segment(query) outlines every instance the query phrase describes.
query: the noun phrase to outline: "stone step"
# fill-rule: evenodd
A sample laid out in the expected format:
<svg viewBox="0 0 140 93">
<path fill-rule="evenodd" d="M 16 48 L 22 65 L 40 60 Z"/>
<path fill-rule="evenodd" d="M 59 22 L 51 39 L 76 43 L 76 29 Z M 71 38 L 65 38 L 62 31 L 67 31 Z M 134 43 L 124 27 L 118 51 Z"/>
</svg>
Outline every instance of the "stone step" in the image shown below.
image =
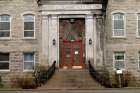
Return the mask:
<svg viewBox="0 0 140 93">
<path fill-rule="evenodd" d="M 54 75 L 44 86 L 40 87 L 40 89 L 90 89 L 99 88 L 103 88 L 101 85 L 94 80 L 93 79 L 89 74 L 88 70 L 57 70 Z"/>
</svg>

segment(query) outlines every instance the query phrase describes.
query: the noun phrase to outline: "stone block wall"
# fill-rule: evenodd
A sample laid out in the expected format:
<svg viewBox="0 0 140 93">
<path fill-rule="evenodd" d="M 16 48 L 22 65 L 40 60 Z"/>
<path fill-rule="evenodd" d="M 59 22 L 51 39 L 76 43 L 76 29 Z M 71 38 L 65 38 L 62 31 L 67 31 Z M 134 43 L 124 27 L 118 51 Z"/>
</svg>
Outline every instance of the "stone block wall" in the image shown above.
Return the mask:
<svg viewBox="0 0 140 93">
<path fill-rule="evenodd" d="M 2 76 L 3 83 L 4 82 L 10 81 L 10 79 L 14 76 L 19 75 L 25 73 L 24 71 L 23 73 L 23 53 L 28 52 L 34 52 L 35 54 L 35 62 L 40 62 L 39 55 L 40 57 L 41 45 L 40 43 L 41 39 L 41 34 L 40 30 L 41 26 L 41 18 L 40 20 L 41 17 L 38 11 L 38 5 L 36 1 L 37 0 L 0 0 L 0 15 L 5 14 L 6 14 L 10 15 L 11 19 L 11 37 L 7 39 L 0 39 L 0 52 L 5 53 L 9 53 L 10 55 L 10 70 L 8 71 L 0 71 L 0 76 Z M 23 15 L 26 14 L 34 14 L 35 18 L 35 39 L 27 39 L 23 38 L 24 26 L 23 19 Z"/>
<path fill-rule="evenodd" d="M 105 47 L 104 45 L 105 49 L 104 55 L 105 61 L 106 66 L 108 69 L 113 71 L 113 53 L 116 51 L 124 51 L 126 56 L 125 57 L 125 71 L 131 71 L 134 76 L 139 77 L 140 77 L 140 68 L 138 68 L 138 53 L 140 50 L 140 38 L 138 38 L 136 34 L 137 32 L 137 13 L 139 13 L 140 5 L 140 1 L 138 0 L 109 0 L 108 3 L 107 11 L 106 13 L 106 17 L 105 22 L 106 20 L 105 29 Z M 123 12 L 125 15 L 126 33 L 126 37 L 122 38 L 116 38 L 112 37 L 112 13 L 115 12 Z"/>
</svg>

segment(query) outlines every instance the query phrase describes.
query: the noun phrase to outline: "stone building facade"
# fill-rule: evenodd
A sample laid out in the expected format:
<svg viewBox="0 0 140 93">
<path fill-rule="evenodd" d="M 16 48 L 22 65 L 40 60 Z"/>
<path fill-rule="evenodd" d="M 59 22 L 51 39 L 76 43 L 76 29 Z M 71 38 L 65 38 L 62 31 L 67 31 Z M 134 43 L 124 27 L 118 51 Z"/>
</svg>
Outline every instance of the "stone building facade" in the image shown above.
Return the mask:
<svg viewBox="0 0 140 93">
<path fill-rule="evenodd" d="M 140 43 L 139 38 L 140 32 L 139 34 L 140 28 L 139 1 L 137 0 L 74 0 L 37 0 L 0 0 L 0 73 L 3 81 L 10 81 L 11 77 L 28 72 L 31 72 L 34 68 L 35 64 L 38 63 L 42 64 L 46 66 L 51 66 L 55 60 L 59 69 L 86 69 L 89 61 L 93 64 L 95 68 L 100 69 L 104 67 L 111 71 L 116 71 L 117 69 L 121 69 L 125 71 L 132 71 L 136 77 L 140 77 L 139 70 L 140 72 L 140 54 L 139 47 Z"/>
<path fill-rule="evenodd" d="M 121 57 L 123 56 L 124 58 L 120 58 L 121 61 L 122 59 L 123 65 L 121 68 L 126 71 L 131 71 L 133 75 L 139 79 L 140 73 L 139 74 L 140 68 L 140 64 L 139 59 L 140 53 L 139 55 L 140 50 L 139 31 L 139 11 L 140 13 L 139 8 L 140 7 L 139 5 L 140 1 L 138 0 L 109 0 L 107 9 L 106 13 L 105 32 L 105 47 L 104 45 L 105 51 L 104 50 L 105 56 L 105 61 L 106 67 L 111 70 L 115 70 L 115 63 L 117 60 L 117 58 L 115 58 L 115 55 L 121 55 Z M 116 22 L 113 20 L 116 20 L 117 18 L 115 19 L 115 14 L 120 14 L 122 18 L 122 20 L 120 17 L 121 22 L 119 22 L 122 26 L 123 27 L 119 27 L 123 30 L 121 31 L 125 34 L 120 34 L 118 35 L 114 33 L 112 33 L 116 30 L 113 31 L 113 29 L 117 29 L 117 27 L 115 28 L 113 22 Z M 118 59 L 119 61 L 119 58 Z"/>
<path fill-rule="evenodd" d="M 39 40 L 41 36 L 40 35 L 40 25 L 38 9 L 38 5 L 36 1 L 34 0 L 2 0 L 0 1 L 0 5 L 1 11 L 0 9 L 1 21 L 1 33 L 0 31 L 1 37 L 0 44 L 1 58 L 0 56 L 1 62 L 0 66 L 1 68 L 1 72 L 2 80 L 5 81 L 10 81 L 10 77 L 12 77 L 21 73 L 23 73 L 24 69 L 23 63 L 24 57 L 23 57 L 25 53 L 34 53 L 35 61 L 38 62 L 39 62 L 39 50 L 40 44 Z M 30 38 L 26 37 L 24 37 L 24 15 L 28 15 L 26 14 L 30 14 L 34 15 L 35 19 L 35 36 Z M 7 34 L 2 32 L 3 30 L 9 30 L 6 32 L 10 32 L 10 34 L 8 36 Z M 9 23 L 7 22 L 6 24 L 5 20 L 9 21 Z M 5 22 L 5 25 L 4 23 Z M 7 29 L 6 28 L 7 26 Z"/>
</svg>

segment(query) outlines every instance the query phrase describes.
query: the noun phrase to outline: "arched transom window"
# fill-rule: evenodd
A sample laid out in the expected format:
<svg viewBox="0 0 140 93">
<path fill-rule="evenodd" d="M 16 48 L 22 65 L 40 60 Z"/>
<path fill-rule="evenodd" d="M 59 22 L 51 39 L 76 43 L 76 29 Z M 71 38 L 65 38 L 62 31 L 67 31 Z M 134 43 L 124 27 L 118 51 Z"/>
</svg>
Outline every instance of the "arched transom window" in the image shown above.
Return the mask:
<svg viewBox="0 0 140 93">
<path fill-rule="evenodd" d="M 124 14 L 122 13 L 114 13 L 113 16 L 113 36 L 119 36 L 117 37 L 125 36 L 125 31 L 124 24 L 125 26 L 124 21 Z"/>
</svg>

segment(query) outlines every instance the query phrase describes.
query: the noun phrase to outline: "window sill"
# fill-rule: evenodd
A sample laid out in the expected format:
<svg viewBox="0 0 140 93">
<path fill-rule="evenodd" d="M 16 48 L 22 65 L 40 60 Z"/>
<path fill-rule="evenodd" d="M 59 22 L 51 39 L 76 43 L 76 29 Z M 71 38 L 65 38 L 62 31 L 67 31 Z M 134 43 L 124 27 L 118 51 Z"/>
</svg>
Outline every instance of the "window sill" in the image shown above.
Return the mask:
<svg viewBox="0 0 140 93">
<path fill-rule="evenodd" d="M 125 71 L 125 68 L 121 69 L 119 70 Z M 112 70 L 117 71 L 117 69 L 115 68 Z"/>
<path fill-rule="evenodd" d="M 23 72 L 33 72 L 35 70 L 23 70 Z"/>
<path fill-rule="evenodd" d="M 140 36 L 136 36 L 136 39 L 140 39 Z"/>
<path fill-rule="evenodd" d="M 10 70 L 0 70 L 0 72 L 10 72 Z"/>
<path fill-rule="evenodd" d="M 13 38 L 9 37 L 0 37 L 0 40 L 11 40 Z"/>
<path fill-rule="evenodd" d="M 35 37 L 24 37 L 23 40 L 35 40 L 37 38 Z"/>
<path fill-rule="evenodd" d="M 126 39 L 126 36 L 112 36 L 112 38 L 119 39 Z"/>
</svg>

